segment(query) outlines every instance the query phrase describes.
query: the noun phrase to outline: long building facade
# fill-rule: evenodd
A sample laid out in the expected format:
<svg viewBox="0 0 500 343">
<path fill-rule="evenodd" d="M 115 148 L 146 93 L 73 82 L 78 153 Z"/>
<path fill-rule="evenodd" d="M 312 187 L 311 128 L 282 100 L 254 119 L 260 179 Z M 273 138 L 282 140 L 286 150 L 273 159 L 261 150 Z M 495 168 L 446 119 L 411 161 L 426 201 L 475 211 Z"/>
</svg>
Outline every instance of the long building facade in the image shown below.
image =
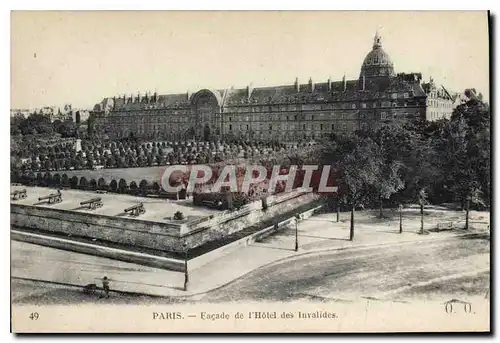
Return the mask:
<svg viewBox="0 0 500 343">
<path fill-rule="evenodd" d="M 433 80 L 423 82 L 421 73 L 395 73 L 392 61 L 382 47 L 382 40 L 377 31 L 371 50 L 364 59 L 358 79 L 322 82 L 317 83 L 310 79 L 305 85 L 297 80 L 291 85 L 257 88 L 251 86 L 241 89 L 230 88 L 221 90 L 205 89 L 192 93 L 160 95 L 152 94 L 106 98 L 96 105 L 91 113 L 93 129 L 100 134 L 105 134 L 112 139 L 132 136 L 176 141 L 189 139 L 206 140 L 220 140 L 239 139 L 267 141 L 313 140 L 334 135 L 372 128 L 383 123 L 415 119 L 432 120 L 451 117 L 453 99 L 446 89 L 436 87 Z"/>
</svg>

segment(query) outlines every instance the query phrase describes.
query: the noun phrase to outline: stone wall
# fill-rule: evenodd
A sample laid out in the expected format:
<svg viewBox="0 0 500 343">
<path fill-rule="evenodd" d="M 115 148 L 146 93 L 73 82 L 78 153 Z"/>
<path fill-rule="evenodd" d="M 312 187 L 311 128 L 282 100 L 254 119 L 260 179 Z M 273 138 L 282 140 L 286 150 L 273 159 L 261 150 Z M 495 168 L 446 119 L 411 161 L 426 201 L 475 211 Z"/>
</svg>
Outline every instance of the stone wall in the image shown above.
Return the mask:
<svg viewBox="0 0 500 343">
<path fill-rule="evenodd" d="M 117 243 L 163 250 L 177 246 L 180 234 L 180 226 L 177 224 L 169 224 L 117 217 L 106 216 L 94 214 L 80 213 L 43 207 L 38 207 L 16 204 L 11 204 L 11 225 L 15 227 L 35 229 L 51 232 L 82 236 L 94 239 L 111 241 Z"/>
<path fill-rule="evenodd" d="M 143 220 L 76 212 L 65 210 L 16 204 L 11 204 L 11 225 L 15 227 L 46 231 L 66 235 L 82 236 L 103 241 L 109 241 L 122 244 L 167 251 L 174 251 L 179 250 L 185 241 L 190 249 L 242 230 L 259 222 L 267 220 L 317 199 L 318 195 L 310 193 L 305 194 L 297 193 L 293 194 L 286 194 L 272 199 L 272 204 L 264 211 L 259 201 L 245 206 L 241 210 L 215 216 L 211 219 L 193 225 L 173 223 L 161 223 Z"/>
</svg>

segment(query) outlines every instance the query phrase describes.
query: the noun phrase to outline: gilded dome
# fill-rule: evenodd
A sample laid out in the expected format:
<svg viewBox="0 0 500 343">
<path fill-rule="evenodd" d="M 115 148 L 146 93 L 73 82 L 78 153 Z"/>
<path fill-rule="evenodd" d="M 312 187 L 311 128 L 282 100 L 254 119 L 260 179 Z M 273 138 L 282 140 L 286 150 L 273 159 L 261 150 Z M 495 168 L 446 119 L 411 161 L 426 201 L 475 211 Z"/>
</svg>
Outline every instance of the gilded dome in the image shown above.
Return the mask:
<svg viewBox="0 0 500 343">
<path fill-rule="evenodd" d="M 390 76 L 394 75 L 394 69 L 393 64 L 388 54 L 383 50 L 380 36 L 377 32 L 374 38 L 374 42 L 372 50 L 366 56 L 363 62 L 360 76 L 364 76 L 368 77 L 373 76 Z"/>
</svg>

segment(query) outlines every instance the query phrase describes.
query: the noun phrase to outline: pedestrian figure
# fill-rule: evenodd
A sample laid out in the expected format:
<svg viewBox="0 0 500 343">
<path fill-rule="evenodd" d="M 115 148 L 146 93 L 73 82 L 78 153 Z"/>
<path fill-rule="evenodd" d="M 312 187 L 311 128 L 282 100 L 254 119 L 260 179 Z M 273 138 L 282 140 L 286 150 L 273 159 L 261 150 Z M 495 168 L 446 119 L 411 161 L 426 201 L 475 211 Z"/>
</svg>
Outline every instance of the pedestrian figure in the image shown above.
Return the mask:
<svg viewBox="0 0 500 343">
<path fill-rule="evenodd" d="M 105 297 L 108 298 L 109 296 L 109 281 L 107 277 L 108 276 L 104 276 L 102 280 L 103 288 L 105 293 Z"/>
</svg>

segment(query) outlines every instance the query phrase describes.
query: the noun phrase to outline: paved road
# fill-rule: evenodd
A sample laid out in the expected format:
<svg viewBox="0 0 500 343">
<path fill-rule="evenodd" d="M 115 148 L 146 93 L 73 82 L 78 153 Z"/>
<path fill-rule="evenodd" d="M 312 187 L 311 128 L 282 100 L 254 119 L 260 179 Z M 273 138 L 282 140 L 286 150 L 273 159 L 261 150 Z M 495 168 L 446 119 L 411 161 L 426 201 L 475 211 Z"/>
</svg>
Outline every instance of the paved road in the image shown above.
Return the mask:
<svg viewBox="0 0 500 343">
<path fill-rule="evenodd" d="M 259 269 L 225 287 L 207 294 L 202 300 L 214 302 L 225 301 L 258 299 L 276 301 L 294 300 L 303 298 L 342 301 L 351 301 L 364 297 L 390 300 L 429 299 L 439 299 L 443 298 L 477 296 L 486 294 L 489 286 L 490 250 L 489 235 L 478 235 L 471 238 L 455 238 L 450 240 L 389 247 L 376 247 L 364 250 L 347 250 L 320 254 L 287 261 Z"/>
<path fill-rule="evenodd" d="M 283 301 L 301 299 L 313 299 L 323 301 L 350 301 L 365 297 L 390 300 L 433 299 L 444 299 L 474 296 L 483 296 L 489 290 L 490 246 L 489 234 L 466 238 L 457 238 L 417 244 L 385 247 L 373 247 L 365 249 L 349 249 L 333 252 L 303 256 L 259 269 L 223 287 L 195 299 L 210 302 L 240 301 L 261 299 L 266 300 Z M 167 303 L 185 301 L 178 298 L 158 298 L 145 296 L 115 295 L 109 299 L 90 298 L 77 289 L 43 283 L 12 279 L 12 300 L 17 303 L 76 303 L 91 301 L 137 304 Z M 99 258 L 91 264 L 87 258 L 84 264 L 74 257 L 70 260 L 60 261 L 51 260 L 66 268 L 59 269 L 59 273 L 80 273 L 89 269 L 97 274 L 105 269 L 112 277 L 130 273 L 140 273 L 145 283 L 153 275 L 159 276 L 159 270 L 116 261 L 111 265 L 97 263 Z M 21 268 L 22 261 L 37 259 L 36 252 L 22 249 L 19 254 L 27 254 L 25 259 L 15 258 L 12 263 L 14 268 Z M 178 285 L 182 284 L 182 274 L 178 273 L 179 280 L 168 280 Z M 46 259 L 45 254 L 37 257 Z"/>
</svg>

